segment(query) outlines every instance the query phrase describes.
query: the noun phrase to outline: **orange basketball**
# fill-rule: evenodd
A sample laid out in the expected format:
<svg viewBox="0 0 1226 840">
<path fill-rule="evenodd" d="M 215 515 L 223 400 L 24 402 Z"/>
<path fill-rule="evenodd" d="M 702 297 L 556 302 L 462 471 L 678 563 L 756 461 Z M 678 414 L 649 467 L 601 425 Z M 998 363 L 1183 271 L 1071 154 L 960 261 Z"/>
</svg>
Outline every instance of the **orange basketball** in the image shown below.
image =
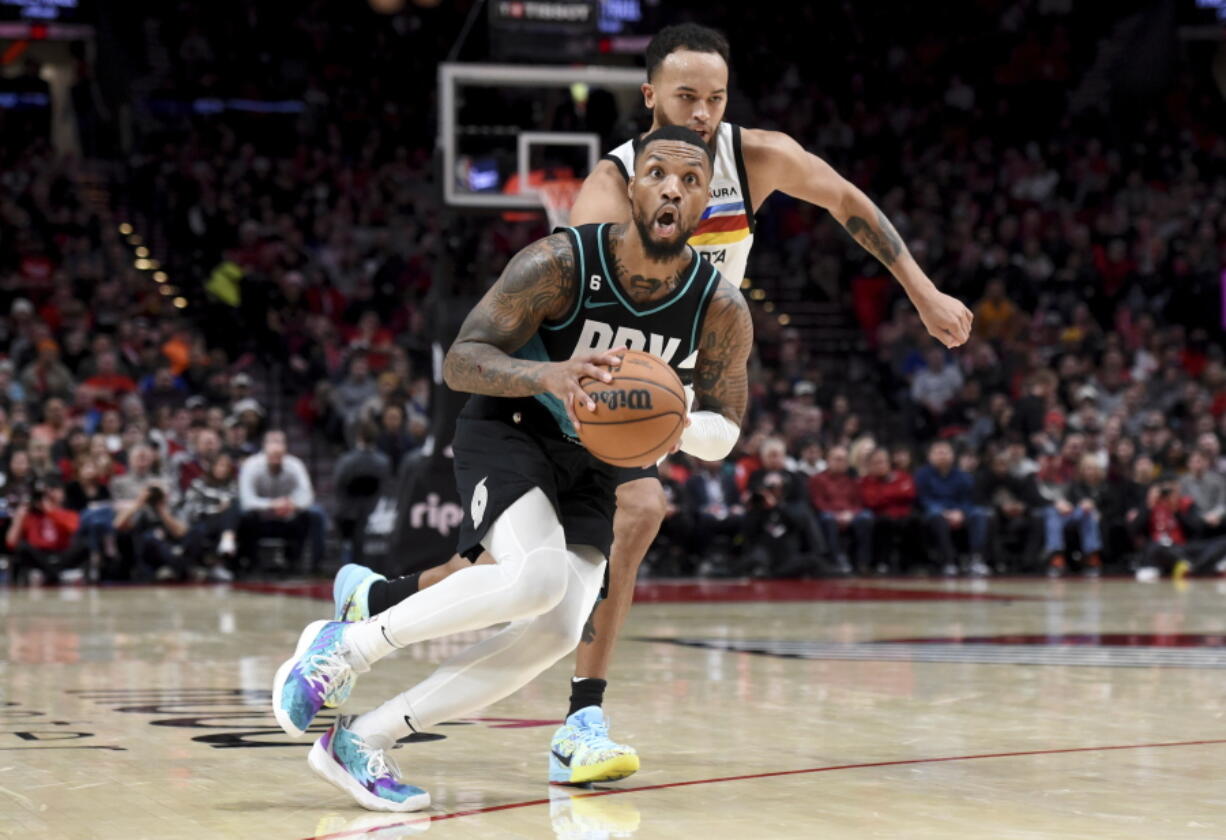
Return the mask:
<svg viewBox="0 0 1226 840">
<path fill-rule="evenodd" d="M 607 383 L 586 377 L 580 384 L 596 404 L 596 410 L 590 413 L 585 405 L 576 405 L 575 414 L 580 423 L 579 436 L 582 443 L 596 458 L 618 467 L 643 467 L 653 464 L 666 454 L 682 435 L 687 408 L 683 386 L 675 371 L 660 358 L 642 351 L 628 350 L 619 367 L 612 369 L 613 380 Z"/>
</svg>

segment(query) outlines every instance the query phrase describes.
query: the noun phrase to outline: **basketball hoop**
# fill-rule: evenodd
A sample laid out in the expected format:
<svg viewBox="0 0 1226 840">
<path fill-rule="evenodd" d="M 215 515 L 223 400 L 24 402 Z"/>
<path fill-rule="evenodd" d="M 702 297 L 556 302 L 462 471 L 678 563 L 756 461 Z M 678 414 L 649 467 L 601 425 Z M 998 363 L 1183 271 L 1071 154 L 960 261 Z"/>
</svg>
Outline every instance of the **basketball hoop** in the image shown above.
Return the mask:
<svg viewBox="0 0 1226 840">
<path fill-rule="evenodd" d="M 580 178 L 562 178 L 543 182 L 535 187 L 541 202 L 544 206 L 552 229 L 569 225 L 570 212 L 576 199 L 583 182 Z"/>
</svg>

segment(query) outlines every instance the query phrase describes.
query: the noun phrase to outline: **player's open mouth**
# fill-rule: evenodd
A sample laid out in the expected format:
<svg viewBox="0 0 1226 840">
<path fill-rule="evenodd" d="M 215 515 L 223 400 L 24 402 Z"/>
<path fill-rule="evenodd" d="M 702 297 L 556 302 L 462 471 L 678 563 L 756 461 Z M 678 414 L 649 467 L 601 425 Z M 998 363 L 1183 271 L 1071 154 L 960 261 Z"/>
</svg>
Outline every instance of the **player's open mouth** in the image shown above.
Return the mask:
<svg viewBox="0 0 1226 840">
<path fill-rule="evenodd" d="M 677 228 L 677 213 L 675 207 L 668 206 L 659 211 L 653 223 L 653 230 L 657 236 L 665 238 L 673 236 L 676 232 Z"/>
</svg>

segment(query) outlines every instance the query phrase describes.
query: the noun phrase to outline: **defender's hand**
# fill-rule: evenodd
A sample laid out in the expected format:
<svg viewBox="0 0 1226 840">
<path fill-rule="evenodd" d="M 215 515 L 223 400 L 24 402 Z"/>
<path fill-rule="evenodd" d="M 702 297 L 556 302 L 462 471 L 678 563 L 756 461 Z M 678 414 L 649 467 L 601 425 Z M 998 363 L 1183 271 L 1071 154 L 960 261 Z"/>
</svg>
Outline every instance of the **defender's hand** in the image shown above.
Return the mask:
<svg viewBox="0 0 1226 840">
<path fill-rule="evenodd" d="M 937 291 L 930 295 L 914 302 L 920 318 L 930 334 L 947 347 L 952 348 L 962 345 L 969 339 L 973 317 L 969 309 L 960 301 L 949 295 Z"/>
<path fill-rule="evenodd" d="M 574 412 L 574 406 L 578 404 L 585 405 L 589 411 L 594 411 L 597 405 L 581 388 L 580 379 L 590 378 L 609 383 L 613 378 L 609 368 L 619 366 L 627 349 L 620 349 L 582 354 L 564 362 L 546 363 L 546 370 L 541 380 L 546 393 L 550 393 L 562 401 L 571 422 L 577 431 L 581 426 Z"/>
</svg>

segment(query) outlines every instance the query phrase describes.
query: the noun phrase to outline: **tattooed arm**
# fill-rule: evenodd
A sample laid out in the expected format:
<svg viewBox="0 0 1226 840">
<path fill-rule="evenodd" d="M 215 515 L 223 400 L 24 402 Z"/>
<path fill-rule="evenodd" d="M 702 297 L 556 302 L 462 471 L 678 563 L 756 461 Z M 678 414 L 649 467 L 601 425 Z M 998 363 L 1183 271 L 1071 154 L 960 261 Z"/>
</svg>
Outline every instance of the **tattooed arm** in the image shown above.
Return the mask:
<svg viewBox="0 0 1226 840">
<path fill-rule="evenodd" d="M 915 261 L 893 225 L 867 195 L 840 175 L 822 159 L 808 152 L 789 136 L 778 132 L 743 129 L 743 147 L 751 195 L 759 203 L 776 190 L 822 207 L 830 212 L 857 242 L 885 265 L 903 287 L 931 335 L 949 347 L 961 345 L 969 338 L 972 316 L 969 310 L 956 299 L 939 291 Z"/>
<path fill-rule="evenodd" d="M 748 399 L 748 361 L 753 341 L 753 328 L 748 306 L 740 290 L 726 280 L 721 280 L 704 317 L 694 377 L 694 387 L 697 410 L 690 415 L 691 423 L 683 433 L 680 449 L 705 460 L 717 460 L 727 456 L 738 438 Z"/>
<path fill-rule="evenodd" d="M 560 232 L 533 243 L 514 256 L 498 280 L 466 318 L 444 361 L 444 378 L 448 386 L 457 391 L 503 397 L 523 397 L 550 392 L 562 400 L 570 412 L 572 398 L 578 398 L 595 407 L 578 385 L 580 376 L 609 380 L 609 372 L 597 366 L 617 364 L 620 356 L 613 353 L 589 353 L 564 362 L 540 362 L 511 357 L 535 335 L 544 320 L 562 318 L 574 304 L 577 293 L 572 244 L 569 234 Z"/>
</svg>

